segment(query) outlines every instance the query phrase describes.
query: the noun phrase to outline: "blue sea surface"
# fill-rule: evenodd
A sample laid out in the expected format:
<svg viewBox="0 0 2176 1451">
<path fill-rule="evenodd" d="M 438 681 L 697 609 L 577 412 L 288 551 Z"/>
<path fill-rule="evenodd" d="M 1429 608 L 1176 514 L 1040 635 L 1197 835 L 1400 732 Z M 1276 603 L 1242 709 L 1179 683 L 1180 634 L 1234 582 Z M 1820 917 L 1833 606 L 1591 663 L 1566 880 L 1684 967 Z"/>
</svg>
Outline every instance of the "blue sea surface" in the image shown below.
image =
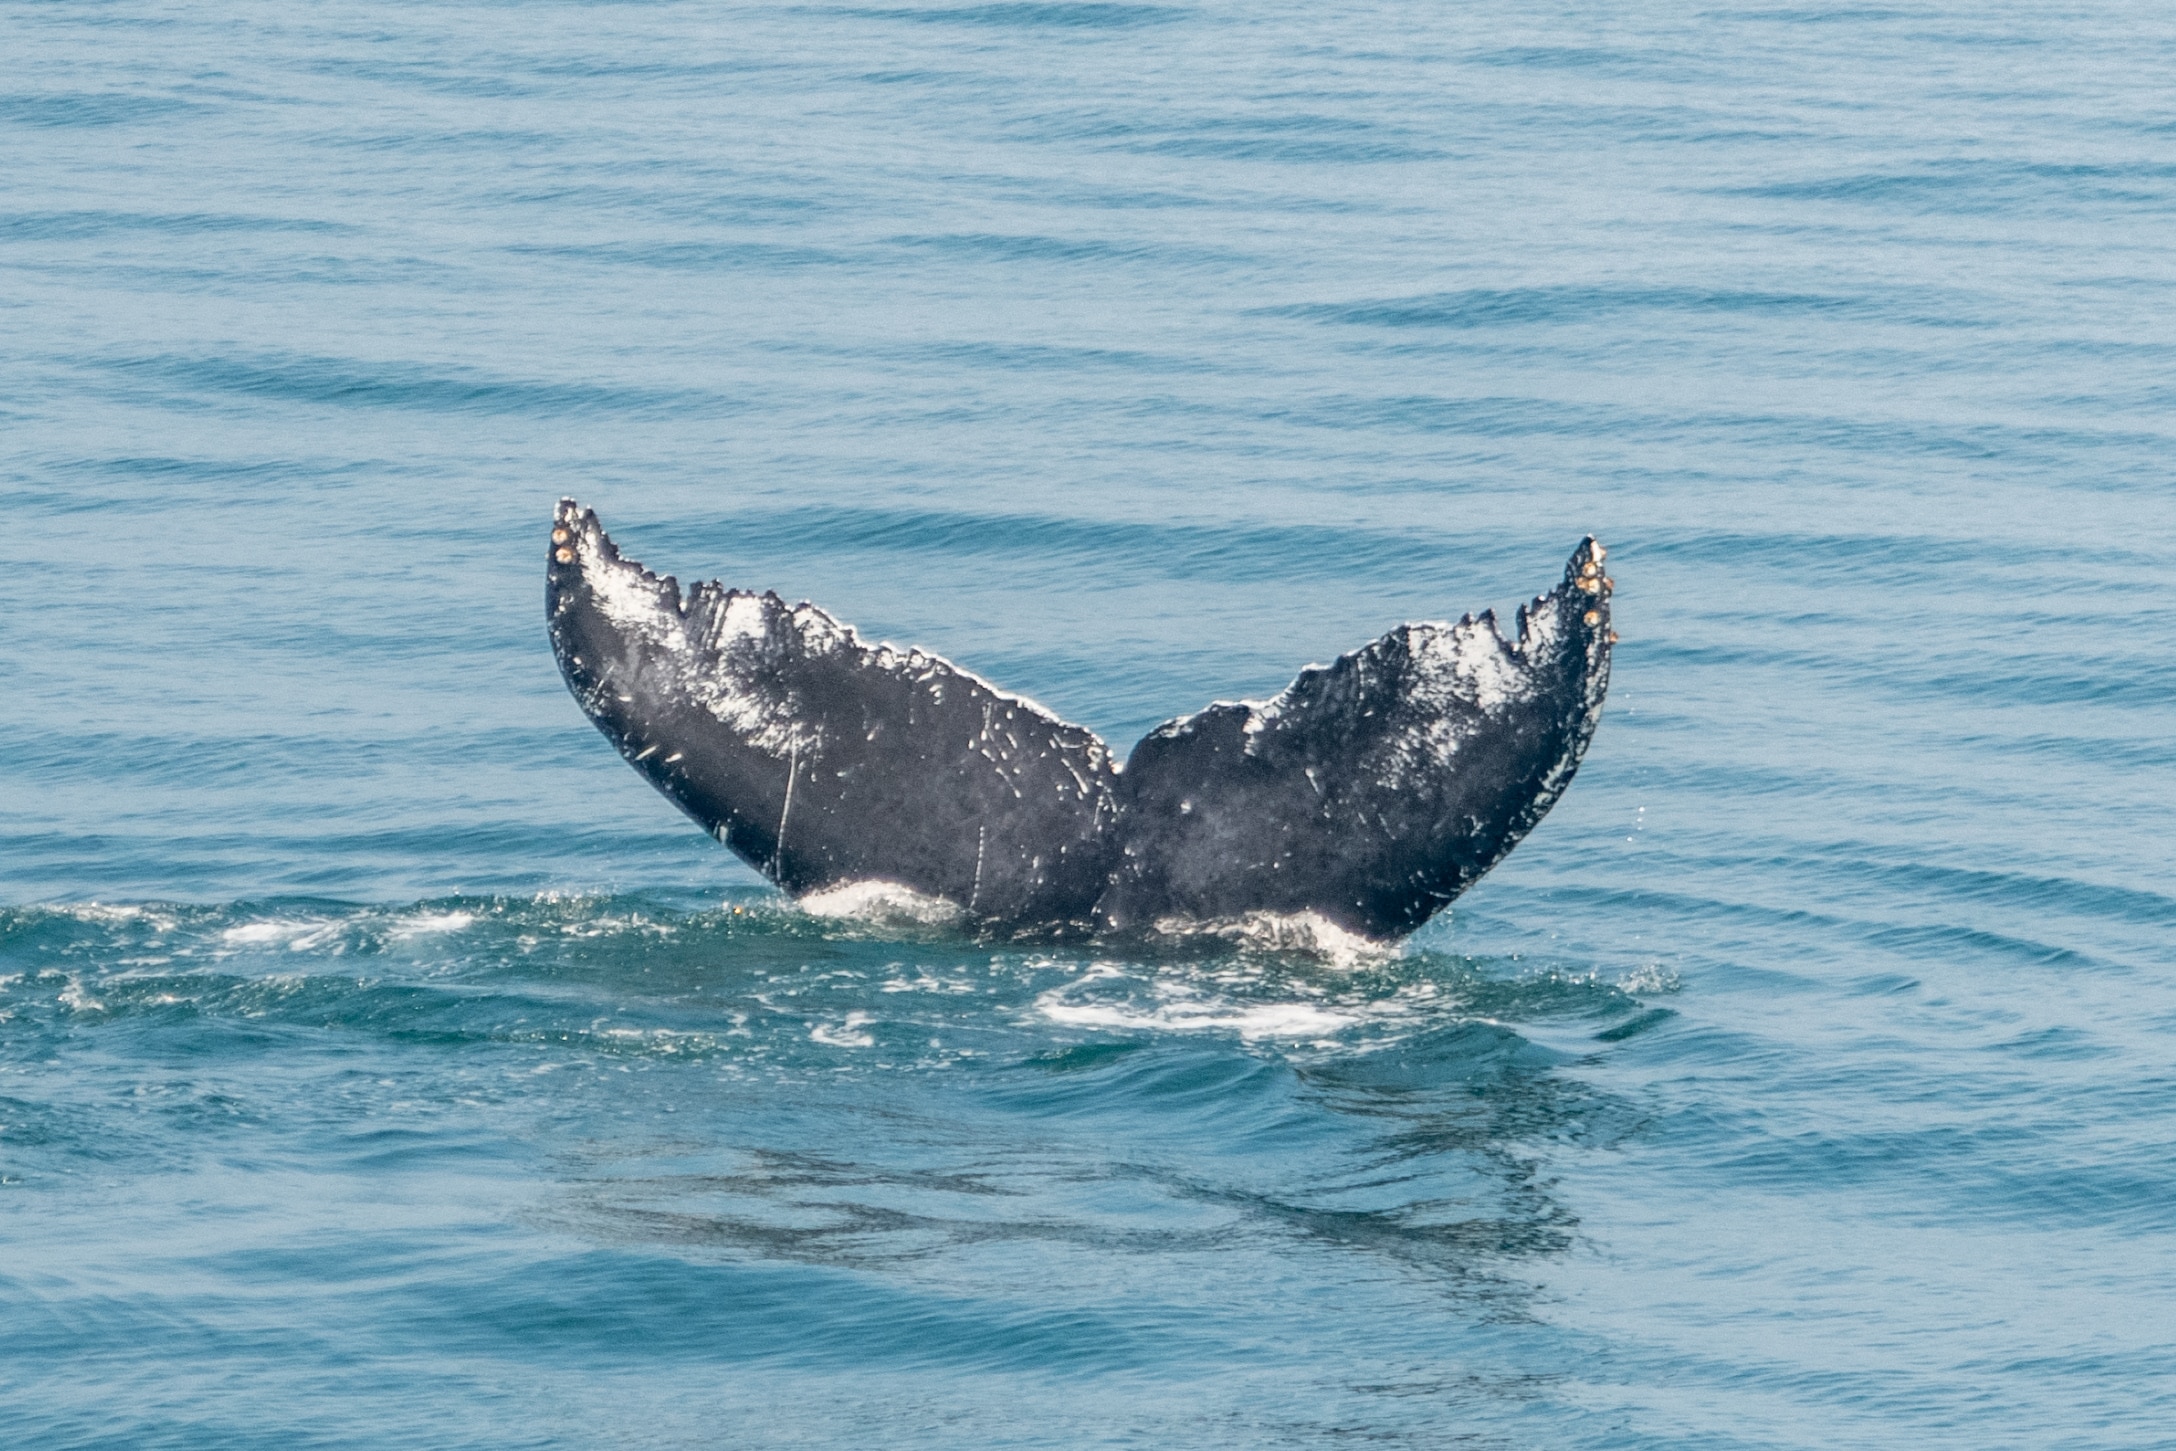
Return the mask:
<svg viewBox="0 0 2176 1451">
<path fill-rule="evenodd" d="M 40 4 L 0 3 L 0 1160 L 0 1445 L 31 1448 L 1183 1447 L 2176 1448 L 2176 44 L 2176 10 L 2126 1 L 1652 6 L 1081 0 L 844 4 Z M 870 636 L 930 647 L 1127 745 L 1211 698 L 1258 697 L 1400 622 L 1510 607 L 1551 584 L 1582 533 L 1609 544 L 1622 640 L 1605 721 L 1572 789 L 1519 851 L 1397 953 L 1336 959 L 1225 945 L 1029 948 L 801 914 L 658 798 L 587 725 L 557 677 L 541 619 L 544 537 L 557 496 L 575 494 L 652 568 L 814 599 Z"/>
</svg>

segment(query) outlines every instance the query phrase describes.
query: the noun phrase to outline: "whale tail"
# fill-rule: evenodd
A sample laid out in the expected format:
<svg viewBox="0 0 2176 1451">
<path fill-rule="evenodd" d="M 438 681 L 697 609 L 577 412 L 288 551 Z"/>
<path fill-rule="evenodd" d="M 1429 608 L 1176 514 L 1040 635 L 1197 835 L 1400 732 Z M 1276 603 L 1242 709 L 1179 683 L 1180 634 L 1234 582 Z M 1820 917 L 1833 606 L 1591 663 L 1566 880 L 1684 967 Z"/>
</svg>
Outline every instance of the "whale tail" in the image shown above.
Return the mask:
<svg viewBox="0 0 2176 1451">
<path fill-rule="evenodd" d="M 1384 941 L 1410 933 L 1507 853 L 1565 789 L 1598 723 L 1610 670 L 1610 588 L 1599 543 L 1583 540 L 1556 588 L 1521 608 L 1513 642 L 1487 613 L 1451 624 L 1409 624 L 1299 679 L 1269 702 L 1220 703 L 1150 731 L 1121 768 L 1097 736 L 932 654 L 871 643 L 817 607 L 706 582 L 685 590 L 620 555 L 594 514 L 569 498 L 556 511 L 547 566 L 547 626 L 564 678 L 586 714 L 650 783 L 741 857 L 797 898 L 869 883 L 939 901 L 985 930 L 1051 935 L 1215 925 L 1260 914 L 1314 915 L 1345 931 Z"/>
</svg>

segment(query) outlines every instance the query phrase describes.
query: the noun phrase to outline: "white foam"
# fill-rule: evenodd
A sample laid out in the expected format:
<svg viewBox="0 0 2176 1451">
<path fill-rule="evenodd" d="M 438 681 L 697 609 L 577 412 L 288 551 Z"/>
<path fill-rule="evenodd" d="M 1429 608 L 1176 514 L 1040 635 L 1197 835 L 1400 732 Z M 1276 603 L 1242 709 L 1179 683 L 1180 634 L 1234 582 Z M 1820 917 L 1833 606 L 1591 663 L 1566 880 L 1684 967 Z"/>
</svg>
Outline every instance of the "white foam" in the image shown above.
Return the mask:
<svg viewBox="0 0 2176 1451">
<path fill-rule="evenodd" d="M 867 1012 L 856 1011 L 848 1013 L 843 1023 L 837 1026 L 821 1024 L 811 1026 L 810 1037 L 813 1041 L 834 1047 L 859 1048 L 874 1046 L 875 1038 L 861 1029 L 873 1019 Z"/>
<path fill-rule="evenodd" d="M 1213 936 L 1252 948 L 1315 954 L 1340 967 L 1352 967 L 1394 956 L 1398 949 L 1341 927 L 1317 912 L 1279 913 L 1258 911 L 1231 918 L 1202 920 L 1180 917 L 1158 918 L 1154 926 L 1159 933 L 1172 936 Z"/>
<path fill-rule="evenodd" d="M 930 925 L 953 924 L 963 915 L 960 906 L 946 898 L 925 894 L 898 883 L 880 880 L 862 880 L 842 884 L 800 897 L 796 905 L 811 915 L 827 918 L 893 922 L 904 921 Z"/>
<path fill-rule="evenodd" d="M 82 922 L 116 923 L 141 921 L 149 923 L 156 931 L 165 932 L 174 930 L 178 920 L 169 912 L 139 905 L 120 905 L 91 902 L 58 907 L 62 914 Z"/>
<path fill-rule="evenodd" d="M 311 951 L 331 944 L 336 954 L 342 949 L 340 939 L 344 923 L 336 921 L 271 919 L 243 924 L 226 929 L 220 935 L 221 943 L 228 948 L 264 947 L 282 945 L 294 952 Z"/>
<path fill-rule="evenodd" d="M 1637 995 L 1655 995 L 1677 993 L 1682 985 L 1678 974 L 1658 964 L 1647 964 L 1619 979 L 1616 985 L 1625 992 Z"/>
<path fill-rule="evenodd" d="M 646 1052 L 663 1055 L 700 1054 L 716 1051 L 722 1046 L 720 1038 L 714 1033 L 663 1028 L 609 1028 L 594 1031 L 594 1039 L 614 1047 L 634 1047 Z"/>
<path fill-rule="evenodd" d="M 226 929 L 221 934 L 221 941 L 230 946 L 255 946 L 287 941 L 312 934 L 321 924 L 297 921 L 272 920 L 248 923 Z"/>
<path fill-rule="evenodd" d="M 927 970 L 919 970 L 912 980 L 902 976 L 889 979 L 880 985 L 880 991 L 887 993 L 921 992 L 950 994 L 972 994 L 975 990 L 975 983 L 964 979 L 950 979 L 933 976 Z"/>
<path fill-rule="evenodd" d="M 454 911 L 437 913 L 422 913 L 402 921 L 391 929 L 388 935 L 397 939 L 415 936 L 461 931 L 472 925 L 475 917 L 471 913 Z"/>
<path fill-rule="evenodd" d="M 80 976 L 70 973 L 64 987 L 57 997 L 59 1003 L 76 1012 L 102 1011 L 105 1006 L 103 1002 L 89 995 Z"/>
<path fill-rule="evenodd" d="M 1249 1041 L 1270 1038 L 1315 1040 L 1331 1036 L 1360 1021 L 1356 1016 L 1304 1002 L 1271 1003 L 1247 1005 L 1178 997 L 1152 1009 L 1117 1003 L 1076 1003 L 1066 996 L 1076 984 L 1047 991 L 1036 1002 L 1037 1010 L 1050 1021 L 1068 1026 L 1156 1032 L 1232 1032 Z"/>
</svg>

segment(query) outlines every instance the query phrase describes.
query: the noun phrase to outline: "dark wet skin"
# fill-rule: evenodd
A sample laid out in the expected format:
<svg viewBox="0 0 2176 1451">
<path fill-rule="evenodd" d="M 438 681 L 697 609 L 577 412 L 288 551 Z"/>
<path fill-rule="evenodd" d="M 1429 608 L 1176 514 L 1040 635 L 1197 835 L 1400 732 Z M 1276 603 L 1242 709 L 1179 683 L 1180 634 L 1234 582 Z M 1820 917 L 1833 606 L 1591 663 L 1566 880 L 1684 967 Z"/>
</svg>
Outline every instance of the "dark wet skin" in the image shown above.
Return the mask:
<svg viewBox="0 0 2176 1451">
<path fill-rule="evenodd" d="M 1314 914 L 1341 929 L 1384 942 L 1412 932 L 1503 857 L 1562 794 L 1598 724 L 1610 670 L 1610 582 L 1599 543 L 1582 541 L 1554 589 L 1521 609 L 1516 649 L 1500 641 L 1492 617 L 1405 627 L 1301 677 L 1272 703 L 1219 704 L 1151 731 L 1121 768 L 1099 738 L 930 654 L 869 645 L 817 608 L 705 583 L 687 591 L 621 557 L 592 512 L 564 499 L 555 518 L 547 565 L 547 625 L 563 675 L 590 719 L 665 796 L 787 892 L 800 896 L 858 882 L 883 881 L 953 904 L 977 930 L 1026 937 L 1169 931 L 1266 914 Z"/>
</svg>

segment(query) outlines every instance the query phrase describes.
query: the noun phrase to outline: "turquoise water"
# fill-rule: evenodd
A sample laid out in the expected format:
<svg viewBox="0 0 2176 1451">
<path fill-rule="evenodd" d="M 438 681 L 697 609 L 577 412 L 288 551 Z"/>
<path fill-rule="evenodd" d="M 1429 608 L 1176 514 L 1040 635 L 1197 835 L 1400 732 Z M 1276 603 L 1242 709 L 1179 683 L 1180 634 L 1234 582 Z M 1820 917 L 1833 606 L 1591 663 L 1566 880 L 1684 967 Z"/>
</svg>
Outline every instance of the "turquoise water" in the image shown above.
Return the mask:
<svg viewBox="0 0 2176 1451">
<path fill-rule="evenodd" d="M 7 4 L 0 109 L 0 473 L 9 529 L 0 619 L 0 1442 L 41 1447 L 1307 1446 L 2176 1447 L 2175 682 L 2162 580 L 2176 551 L 2176 17 L 2144 4 L 1662 8 L 1021 2 L 961 6 Z M 1510 605 L 1547 585 L 1584 531 L 1611 545 L 1621 643 L 1605 723 L 1573 789 L 1515 855 L 1394 957 L 1343 962 L 1196 947 L 1157 957 L 1015 949 L 796 915 L 624 768 L 560 686 L 542 631 L 542 535 L 560 493 L 597 506 L 629 552 L 658 568 L 813 598 L 872 635 L 934 648 L 1120 742 L 1217 696 L 1260 695 L 1400 621 Z"/>
</svg>

